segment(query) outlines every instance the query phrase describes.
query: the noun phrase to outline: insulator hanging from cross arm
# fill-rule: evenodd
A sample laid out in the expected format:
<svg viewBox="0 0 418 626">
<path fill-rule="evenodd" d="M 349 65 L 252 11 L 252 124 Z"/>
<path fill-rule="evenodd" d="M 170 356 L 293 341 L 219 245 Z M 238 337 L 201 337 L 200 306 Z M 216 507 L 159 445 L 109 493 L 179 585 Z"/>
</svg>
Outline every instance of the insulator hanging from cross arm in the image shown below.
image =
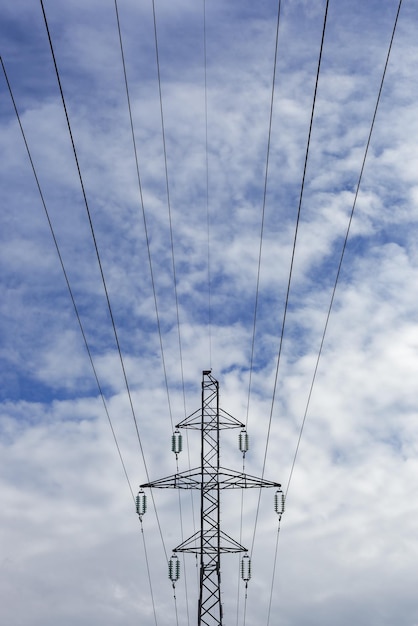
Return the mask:
<svg viewBox="0 0 418 626">
<path fill-rule="evenodd" d="M 175 454 L 177 459 L 179 453 L 182 451 L 182 436 L 178 429 L 173 433 L 172 438 L 172 450 Z"/>
<path fill-rule="evenodd" d="M 251 577 L 251 561 L 250 557 L 246 554 L 247 555 L 244 555 L 241 561 L 241 575 L 242 579 L 246 584 L 247 585 Z"/>
<path fill-rule="evenodd" d="M 173 554 L 169 561 L 168 566 L 168 572 L 169 578 L 173 585 L 173 587 L 178 580 L 179 580 L 180 576 L 180 562 L 176 554 Z"/>
<path fill-rule="evenodd" d="M 281 489 L 278 489 L 275 494 L 274 499 L 274 506 L 276 513 L 279 515 L 280 519 L 283 513 L 284 513 L 285 507 L 285 496 Z"/>
<path fill-rule="evenodd" d="M 146 494 L 141 489 L 136 497 L 136 511 L 139 517 L 141 522 L 142 522 L 142 516 L 145 514 L 147 506 L 146 498 Z"/>
<path fill-rule="evenodd" d="M 245 429 L 242 429 L 239 435 L 239 448 L 243 455 L 248 451 L 249 447 L 249 438 L 248 434 Z"/>
</svg>

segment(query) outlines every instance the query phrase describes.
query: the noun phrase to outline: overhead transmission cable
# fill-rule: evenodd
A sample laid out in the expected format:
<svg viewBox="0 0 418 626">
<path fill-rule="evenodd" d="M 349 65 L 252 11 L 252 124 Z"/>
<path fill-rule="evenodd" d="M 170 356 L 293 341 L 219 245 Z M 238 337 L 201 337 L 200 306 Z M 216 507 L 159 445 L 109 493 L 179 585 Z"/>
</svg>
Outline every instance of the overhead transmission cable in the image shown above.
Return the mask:
<svg viewBox="0 0 418 626">
<path fill-rule="evenodd" d="M 249 374 L 248 393 L 246 413 L 246 429 L 248 425 L 250 400 L 251 393 L 252 375 L 255 346 L 255 341 L 257 318 L 259 294 L 263 240 L 264 232 L 265 214 L 267 191 L 270 153 L 273 114 L 275 90 L 279 33 L 281 5 L 281 0 L 279 0 L 277 14 L 273 71 L 271 90 L 269 118 L 267 147 L 266 156 L 263 194 L 261 222 L 257 272 L 255 304 L 254 305 L 253 325 Z"/>
<path fill-rule="evenodd" d="M 134 493 L 127 472 L 120 448 L 112 422 L 104 395 L 98 376 L 86 335 L 75 299 L 61 253 L 46 203 L 44 195 L 41 188 L 40 183 L 21 120 L 20 116 L 4 64 L 0 56 L 0 60 L 7 85 L 21 133 L 40 197 L 54 244 L 70 297 L 87 353 L 93 373 L 104 408 L 122 466 L 133 500 L 135 501 Z"/>
<path fill-rule="evenodd" d="M 157 32 L 157 27 L 155 5 L 155 0 L 152 1 L 155 48 L 157 71 L 160 111 L 162 135 L 164 160 L 166 190 L 170 237 L 171 255 L 174 289 L 176 312 L 180 365 L 181 376 L 183 396 L 184 412 L 184 418 L 187 414 L 186 404 L 182 348 L 181 329 L 179 311 L 179 304 L 177 286 L 177 278 L 174 245 L 172 219 L 170 192 L 169 183 L 165 126 L 163 104 L 161 80 L 158 39 Z"/>
<path fill-rule="evenodd" d="M 145 535 L 143 525 L 144 524 L 140 523 L 141 529 L 141 533 L 143 541 L 143 546 L 145 558 L 147 572 L 149 584 L 151 600 L 152 605 L 153 609 L 153 614 L 155 625 L 158 626 L 154 595 L 153 590 L 151 578 L 151 574 L 149 560 L 147 547 L 145 539 Z M 176 616 L 177 614 L 177 607 L 176 609 Z"/>
<path fill-rule="evenodd" d="M 316 76 L 310 120 L 303 170 L 296 221 L 289 274 L 286 293 L 284 311 L 282 321 L 279 345 L 271 405 L 270 410 L 268 426 L 265 449 L 262 470 L 262 476 L 264 478 L 271 429 L 274 405 L 276 393 L 285 326 L 290 293 L 296 247 L 305 182 L 314 117 L 319 79 L 326 29 L 328 12 L 329 0 L 327 0 L 325 8 L 320 48 L 317 66 Z M 253 552 L 260 508 L 261 494 L 261 489 L 259 492 L 253 533 L 251 545 L 250 556 Z"/>
<path fill-rule="evenodd" d="M 315 111 L 316 101 L 321 65 L 327 21 L 329 0 L 327 0 L 325 9 L 319 54 L 310 120 L 304 163 L 295 228 L 290 266 L 285 301 L 284 311 L 282 321 L 278 353 L 277 357 L 275 375 L 272 398 L 270 409 L 268 426 L 265 449 L 262 470 L 262 477 L 264 477 L 273 413 L 278 377 L 284 334 L 293 270 L 297 239 L 301 212 L 302 203 L 308 160 Z M 258 519 L 261 494 L 261 489 L 259 495 L 254 529 L 251 548 L 251 553 L 254 545 Z"/>
<path fill-rule="evenodd" d="M 145 465 L 145 459 L 137 420 L 132 400 L 130 389 L 128 382 L 115 322 L 111 305 L 99 251 L 93 224 L 83 180 L 74 139 L 72 131 L 65 99 L 53 46 L 46 14 L 44 7 L 43 0 L 40 0 L 49 43 L 57 80 L 62 102 L 75 160 L 83 197 L 89 223 L 97 260 L 100 272 L 108 309 L 113 330 L 126 386 L 138 440 Z"/>
<path fill-rule="evenodd" d="M 152 0 L 152 4 L 154 35 L 156 61 L 159 97 L 161 127 L 163 147 L 166 193 L 169 224 L 171 255 L 175 301 L 177 328 L 181 378 L 183 400 L 184 416 L 186 419 L 187 413 L 184 375 L 183 356 L 178 294 L 177 285 L 178 286 L 175 255 L 171 203 L 168 169 L 167 149 L 166 138 L 164 113 L 160 65 L 160 61 L 155 0 Z M 179 508 L 181 529 L 183 528 L 182 511 L 181 504 L 179 500 Z M 188 435 L 186 439 L 189 464 L 190 467 L 190 449 Z M 186 599 L 188 596 L 187 585 L 186 568 L 184 568 L 185 574 L 185 581 Z M 193 524 L 194 522 L 194 511 L 193 498 L 191 493 L 193 516 Z M 189 623 L 189 610 L 187 605 L 187 618 Z M 183 554 L 183 563 L 185 563 L 185 557 Z"/>
<path fill-rule="evenodd" d="M 356 206 L 362 180 L 371 140 L 382 92 L 396 30 L 399 16 L 403 0 L 399 0 L 399 2 L 385 63 L 371 124 L 363 158 L 352 207 L 343 244 L 342 249 L 327 315 L 312 379 L 303 418 L 293 461 L 286 489 L 286 495 L 287 495 L 292 477 L 303 431 L 316 377 L 331 313 L 333 306 L 338 283 L 346 250 L 352 222 Z"/>
<path fill-rule="evenodd" d="M 70 283 L 52 223 L 42 190 L 23 127 L 5 67 L 1 56 L 0 60 L 7 85 L 21 133 L 41 200 L 56 250 L 67 287 L 89 360 L 107 418 L 122 467 L 133 500 L 135 503 L 135 497 L 123 458 L 104 395 L 98 376 L 86 335 Z M 141 523 L 141 532 L 142 536 L 152 605 L 154 618 L 156 626 L 157 622 L 156 610 L 149 565 L 145 536 Z"/>
<path fill-rule="evenodd" d="M 267 621 L 266 626 L 269 626 L 271 613 L 274 585 L 276 571 L 277 565 L 277 558 L 279 541 L 280 537 L 281 523 L 281 519 L 279 518 L 278 528 L 277 528 L 275 548 L 274 557 L 273 568 L 270 587 L 270 593 L 268 606 Z"/>
<path fill-rule="evenodd" d="M 82 322 L 64 263 L 49 213 L 29 147 L 11 87 L 2 58 L 0 57 L 1 64 L 15 112 L 35 180 L 55 247 L 64 277 L 74 310 L 87 353 L 93 373 L 102 402 L 123 470 L 133 500 L 135 503 L 135 497 L 122 454 L 115 432 L 101 385 L 99 379 L 85 331 Z M 141 531 L 144 550 L 153 611 L 155 623 L 157 625 L 157 619 L 150 570 L 144 531 L 141 523 Z"/>
<path fill-rule="evenodd" d="M 322 335 L 306 404 L 295 451 L 288 480 L 285 491 L 285 500 L 287 497 L 294 471 L 308 412 L 322 352 L 335 297 L 352 223 L 362 180 L 375 123 L 380 102 L 395 35 L 402 4 L 402 0 L 399 0 L 399 2 L 383 71 L 366 145 L 358 179 L 354 198 L 350 214 L 333 287 L 330 302 Z M 271 607 L 275 574 L 276 570 L 280 524 L 279 526 L 275 550 L 273 574 L 270 594 L 268 618 L 267 626 L 269 625 Z"/>
<path fill-rule="evenodd" d="M 130 95 L 120 21 L 118 6 L 117 0 L 114 1 L 121 55 L 129 116 L 132 141 L 133 145 L 136 170 L 145 235 L 147 247 L 148 258 L 154 302 L 163 368 L 172 433 L 174 431 L 174 427 L 165 359 L 160 320 L 157 299 L 152 260 L 145 208 L 143 197 L 137 146 L 135 136 Z M 170 201 L 168 181 L 168 172 L 166 154 L 163 111 L 162 106 L 162 98 L 159 67 L 158 47 L 156 29 L 156 17 L 153 10 L 159 88 L 161 117 L 163 133 L 165 164 L 166 184 L 169 212 L 172 258 L 176 306 L 182 383 L 184 411 L 186 417 L 186 409 L 185 390 L 183 370 L 182 350 L 180 328 L 176 280 L 171 215 Z M 181 503 L 179 494 L 179 505 L 181 530 L 183 534 L 183 524 Z M 186 603 L 188 595 L 186 569 L 184 568 L 185 575 Z M 176 617 L 178 622 L 177 611 L 177 600 L 174 592 L 174 597 Z M 188 624 L 189 622 L 189 611 L 187 602 L 187 606 Z M 189 466 L 190 464 L 190 453 L 187 441 L 189 456 Z M 154 507 L 155 502 L 153 498 Z"/>
<path fill-rule="evenodd" d="M 92 220 L 82 176 L 73 135 L 62 86 L 51 37 L 46 14 L 44 7 L 43 0 L 40 0 L 49 43 L 57 80 L 62 102 L 75 160 L 83 197 L 97 258 L 108 309 L 111 321 L 127 392 L 138 441 L 146 475 L 149 481 L 149 475 L 135 411 L 122 354 L 115 322 L 103 270 Z M 163 548 L 168 562 L 167 553 L 157 510 L 155 510 L 156 517 Z M 151 491 L 151 496 L 154 502 L 153 494 Z"/>
<path fill-rule="evenodd" d="M 268 180 L 273 115 L 276 79 L 278 48 L 280 24 L 281 4 L 281 0 L 279 0 L 277 10 L 273 65 L 269 113 L 268 131 L 266 155 L 262 207 L 261 215 L 260 238 L 258 256 L 256 287 L 256 293 L 254 307 L 252 337 L 247 401 L 245 427 L 248 428 L 249 412 L 251 392 L 253 364 L 254 360 L 256 330 L 259 295 L 263 241 Z M 240 568 L 238 568 L 237 597 L 236 626 L 238 626 L 239 616 Z M 242 543 L 243 513 L 243 506 L 244 490 L 241 494 L 240 527 L 239 543 Z M 246 595 L 244 609 L 244 621 L 246 616 L 247 593 Z M 245 473 L 245 455 L 243 455 L 243 473 Z"/>
<path fill-rule="evenodd" d="M 326 30 L 329 4 L 329 0 L 326 0 L 319 54 L 318 59 L 311 113 L 304 163 L 295 228 L 290 266 L 285 301 L 280 337 L 279 348 L 277 357 L 272 399 L 270 410 L 268 427 L 262 472 L 262 476 L 264 476 L 268 450 L 277 385 L 284 335 L 290 292 L 296 248 L 304 190 L 310 146 L 316 103 L 319 80 Z M 279 521 L 276 539 L 275 555 L 272 576 L 272 580 L 270 592 L 272 594 L 274 582 L 278 544 L 280 535 L 280 517 Z M 261 490 L 260 490 L 258 499 L 251 551 L 253 550 L 255 539 L 258 520 L 261 496 Z M 269 600 L 267 626 L 270 620 L 272 596 Z"/>
<path fill-rule="evenodd" d="M 171 429 L 174 430 L 174 424 L 172 412 L 167 373 L 159 312 L 157 299 L 153 265 L 150 248 L 150 243 L 143 195 L 141 178 L 139 168 L 139 161 L 133 122 L 130 93 L 129 89 L 123 44 L 117 0 L 114 1 L 117 24 L 123 70 L 125 87 L 130 124 L 131 134 L 133 146 L 137 178 L 144 229 L 152 289 L 160 349 L 167 399 Z"/>
<path fill-rule="evenodd" d="M 208 106 L 207 83 L 207 53 L 206 20 L 206 0 L 203 0 L 203 30 L 204 52 L 204 97 L 205 119 L 205 160 L 206 182 L 206 213 L 207 235 L 207 280 L 208 302 L 208 320 L 207 324 L 208 328 L 209 360 L 210 370 L 212 367 L 212 314 L 211 291 L 211 238 L 209 200 L 209 161 L 208 138 Z"/>
</svg>

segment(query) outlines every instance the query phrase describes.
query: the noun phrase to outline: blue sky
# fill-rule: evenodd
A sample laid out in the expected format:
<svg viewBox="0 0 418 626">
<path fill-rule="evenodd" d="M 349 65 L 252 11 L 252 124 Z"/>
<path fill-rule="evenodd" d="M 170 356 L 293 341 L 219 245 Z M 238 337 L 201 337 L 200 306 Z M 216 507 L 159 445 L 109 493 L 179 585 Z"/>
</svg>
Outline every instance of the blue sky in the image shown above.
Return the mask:
<svg viewBox="0 0 418 626">
<path fill-rule="evenodd" d="M 206 2 L 208 144 L 206 153 L 203 1 L 155 2 L 170 203 L 182 353 L 180 357 L 152 9 L 152 2 L 119 0 L 118 4 L 167 379 L 167 395 L 113 1 L 45 1 L 45 8 L 146 461 L 152 480 L 175 472 L 175 459 L 170 450 L 171 426 L 199 407 L 201 371 L 210 367 L 220 383 L 222 408 L 248 424 L 251 446 L 245 465 L 249 474 L 260 475 L 266 452 L 266 477 L 287 487 L 361 168 L 398 4 L 339 0 L 330 2 L 276 394 L 271 404 L 325 6 L 323 0 L 282 1 L 251 389 L 248 394 L 277 12 L 277 2 Z M 418 11 L 412 2 L 404 0 L 351 226 L 350 234 L 283 518 L 273 587 L 271 625 L 418 625 L 416 595 L 418 486 L 417 381 L 418 367 L 418 263 L 417 42 Z M 3 75 L 0 104 L 1 264 L 0 383 L 1 619 L 9 625 L 175 625 L 176 617 L 164 550 L 151 503 L 144 520 L 155 613 L 153 609 L 141 535 L 131 496 L 83 340 Z M 2 5 L 0 50 L 107 407 L 134 492 L 146 477 L 57 84 L 40 3 L 19 0 Z M 252 579 L 249 585 L 246 624 L 267 624 L 277 526 L 271 490 L 264 490 L 255 536 Z M 178 494 L 163 490 L 154 496 L 167 552 L 182 541 Z M 225 556 L 222 566 L 225 622 L 243 623 L 243 588 L 237 595 L 237 559 Z M 180 624 L 195 624 L 197 593 L 194 560 L 188 557 L 176 592 Z M 240 494 L 228 494 L 223 503 L 223 530 L 239 539 Z M 251 545 L 258 493 L 245 493 L 242 543 Z M 233 436 L 224 435 L 224 463 L 239 471 L 243 464 Z M 179 457 L 180 470 L 198 462 L 198 435 L 189 433 L 189 449 Z M 182 498 L 184 538 L 194 532 L 189 494 Z M 211 323 L 208 327 L 208 205 L 210 226 Z"/>
</svg>

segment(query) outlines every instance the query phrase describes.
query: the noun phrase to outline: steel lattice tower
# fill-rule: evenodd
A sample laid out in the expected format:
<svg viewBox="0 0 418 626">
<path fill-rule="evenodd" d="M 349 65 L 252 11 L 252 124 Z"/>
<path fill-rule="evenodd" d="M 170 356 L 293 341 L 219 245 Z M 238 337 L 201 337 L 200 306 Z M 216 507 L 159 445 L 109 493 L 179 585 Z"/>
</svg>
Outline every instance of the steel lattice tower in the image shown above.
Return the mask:
<svg viewBox="0 0 418 626">
<path fill-rule="evenodd" d="M 175 427 L 199 430 L 201 434 L 201 464 L 199 468 L 189 470 L 142 485 L 140 487 L 191 489 L 200 489 L 201 528 L 188 539 L 176 547 L 173 551 L 200 554 L 200 589 L 198 607 L 198 626 L 222 626 L 220 559 L 221 553 L 248 552 L 245 548 L 221 530 L 220 517 L 220 491 L 224 489 L 275 487 L 279 488 L 281 484 L 220 467 L 220 430 L 235 428 L 245 429 L 244 425 L 219 407 L 219 382 L 212 377 L 211 370 L 203 370 L 201 408 L 181 422 Z"/>
</svg>

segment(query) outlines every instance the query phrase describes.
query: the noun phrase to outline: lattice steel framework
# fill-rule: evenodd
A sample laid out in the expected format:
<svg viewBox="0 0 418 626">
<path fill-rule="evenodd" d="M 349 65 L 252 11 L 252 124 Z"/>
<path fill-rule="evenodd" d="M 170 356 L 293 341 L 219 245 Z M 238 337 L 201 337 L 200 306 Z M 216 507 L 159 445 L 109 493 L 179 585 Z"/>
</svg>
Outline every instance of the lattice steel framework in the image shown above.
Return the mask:
<svg viewBox="0 0 418 626">
<path fill-rule="evenodd" d="M 222 626 L 223 621 L 221 595 L 220 553 L 246 552 L 248 550 L 221 530 L 220 517 L 220 493 L 221 489 L 244 488 L 280 487 L 281 484 L 220 467 L 220 429 L 244 428 L 244 425 L 219 407 L 219 382 L 212 377 L 211 370 L 203 370 L 201 408 L 181 422 L 175 427 L 201 430 L 201 464 L 199 468 L 188 470 L 140 486 L 142 487 L 191 489 L 200 489 L 201 519 L 200 529 L 186 541 L 174 548 L 174 552 L 196 553 L 200 555 L 200 589 L 198 607 L 198 626 Z"/>
</svg>

